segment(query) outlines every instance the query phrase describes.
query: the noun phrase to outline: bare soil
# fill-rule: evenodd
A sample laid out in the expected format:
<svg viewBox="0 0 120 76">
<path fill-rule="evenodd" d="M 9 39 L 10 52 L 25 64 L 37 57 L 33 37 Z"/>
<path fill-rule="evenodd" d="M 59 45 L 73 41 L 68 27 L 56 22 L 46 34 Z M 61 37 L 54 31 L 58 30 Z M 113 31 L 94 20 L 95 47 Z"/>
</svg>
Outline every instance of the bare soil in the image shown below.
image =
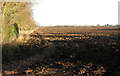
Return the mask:
<svg viewBox="0 0 120 76">
<path fill-rule="evenodd" d="M 66 76 L 70 75 L 87 76 L 98 76 L 96 75 L 103 76 L 120 76 L 120 49 L 120 41 L 119 37 L 120 29 L 117 27 L 99 27 L 95 26 L 87 27 L 77 27 L 79 26 L 73 27 L 66 27 L 60 26 L 62 27 L 41 27 L 29 35 L 29 39 L 23 43 L 18 42 L 8 43 L 3 45 L 3 76 L 12 75 L 19 76 L 17 75 L 23 76 L 27 76 L 25 75 L 31 76 L 31 75 L 35 76 L 39 76 L 46 75 L 46 76 L 53 75 L 57 75 L 61 76 L 66 75 Z M 7 49 L 12 49 L 10 50 Z"/>
</svg>

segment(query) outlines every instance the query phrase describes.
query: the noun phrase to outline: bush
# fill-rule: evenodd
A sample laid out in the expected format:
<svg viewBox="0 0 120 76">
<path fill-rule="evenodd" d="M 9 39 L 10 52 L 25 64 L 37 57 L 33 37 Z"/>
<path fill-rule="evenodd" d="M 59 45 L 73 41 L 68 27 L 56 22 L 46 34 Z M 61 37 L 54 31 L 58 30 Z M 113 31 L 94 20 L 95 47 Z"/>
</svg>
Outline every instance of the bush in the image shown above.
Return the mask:
<svg viewBox="0 0 120 76">
<path fill-rule="evenodd" d="M 24 31 L 27 29 L 23 28 Z"/>
<path fill-rule="evenodd" d="M 20 25 L 19 28 L 22 28 L 28 29 L 29 27 L 34 28 L 36 27 L 36 25 L 34 21 L 31 17 L 32 17 L 32 11 L 31 6 L 32 6 L 30 2 L 3 2 L 1 3 L 2 9 L 1 8 L 2 14 L 1 12 L 2 16 L 2 21 L 3 19 L 2 24 L 2 35 L 3 43 L 6 42 L 7 42 L 11 41 L 12 37 L 13 37 L 15 36 L 18 31 L 19 34 L 19 30 L 18 29 L 16 33 L 15 32 L 14 26 L 13 26 L 16 21 L 18 27 L 18 23 Z M 24 29 L 20 29 L 22 30 Z M 14 30 L 11 30 L 12 29 Z"/>
<path fill-rule="evenodd" d="M 19 29 L 17 23 L 15 23 L 11 26 L 10 31 L 11 29 L 10 34 L 11 38 L 17 37 L 17 36 L 19 33 Z"/>
<path fill-rule="evenodd" d="M 22 30 L 20 27 L 20 32 Z"/>
<path fill-rule="evenodd" d="M 27 29 L 30 30 L 30 29 L 31 28 Z"/>
</svg>

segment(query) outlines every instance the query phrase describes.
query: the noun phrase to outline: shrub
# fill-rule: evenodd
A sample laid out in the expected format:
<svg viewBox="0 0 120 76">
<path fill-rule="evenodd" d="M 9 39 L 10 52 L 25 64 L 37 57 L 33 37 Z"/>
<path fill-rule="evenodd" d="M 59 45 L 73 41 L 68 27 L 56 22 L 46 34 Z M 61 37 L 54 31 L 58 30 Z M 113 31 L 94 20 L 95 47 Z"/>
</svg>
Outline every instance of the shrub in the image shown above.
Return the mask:
<svg viewBox="0 0 120 76">
<path fill-rule="evenodd" d="M 22 30 L 20 27 L 20 32 Z"/>
<path fill-rule="evenodd" d="M 23 28 L 24 31 L 27 29 Z"/>
<path fill-rule="evenodd" d="M 17 37 L 17 36 L 19 33 L 19 29 L 17 23 L 14 23 L 10 28 L 11 32 L 10 30 L 10 34 L 11 38 Z"/>
<path fill-rule="evenodd" d="M 31 28 L 27 29 L 30 30 L 30 29 Z"/>
</svg>

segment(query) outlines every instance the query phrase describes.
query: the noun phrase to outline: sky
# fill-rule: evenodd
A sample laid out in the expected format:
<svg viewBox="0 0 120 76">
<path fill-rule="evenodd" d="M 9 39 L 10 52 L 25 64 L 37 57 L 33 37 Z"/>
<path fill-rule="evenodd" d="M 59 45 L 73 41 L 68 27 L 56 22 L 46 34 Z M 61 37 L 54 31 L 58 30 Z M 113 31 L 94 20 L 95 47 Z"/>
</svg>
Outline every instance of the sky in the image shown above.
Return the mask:
<svg viewBox="0 0 120 76">
<path fill-rule="evenodd" d="M 36 23 L 40 25 L 41 26 L 47 26 L 64 25 L 95 25 L 99 24 L 101 25 L 110 24 L 114 25 L 118 24 L 118 3 L 120 0 L 36 0 L 36 2 L 34 2 L 34 4 L 32 8 L 33 10 L 33 17 Z"/>
</svg>

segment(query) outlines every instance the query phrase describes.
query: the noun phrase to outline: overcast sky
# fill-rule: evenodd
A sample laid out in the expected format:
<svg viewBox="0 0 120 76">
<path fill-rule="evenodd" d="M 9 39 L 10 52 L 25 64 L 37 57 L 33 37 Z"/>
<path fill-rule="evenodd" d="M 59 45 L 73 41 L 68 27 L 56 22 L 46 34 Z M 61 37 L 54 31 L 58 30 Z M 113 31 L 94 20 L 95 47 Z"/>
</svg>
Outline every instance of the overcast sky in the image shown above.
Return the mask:
<svg viewBox="0 0 120 76">
<path fill-rule="evenodd" d="M 61 25 L 95 25 L 99 24 L 103 25 L 108 24 L 118 24 L 118 3 L 120 0 L 36 0 L 37 3 L 32 7 L 33 9 L 33 16 L 35 21 L 40 24 L 40 26 Z"/>
</svg>

